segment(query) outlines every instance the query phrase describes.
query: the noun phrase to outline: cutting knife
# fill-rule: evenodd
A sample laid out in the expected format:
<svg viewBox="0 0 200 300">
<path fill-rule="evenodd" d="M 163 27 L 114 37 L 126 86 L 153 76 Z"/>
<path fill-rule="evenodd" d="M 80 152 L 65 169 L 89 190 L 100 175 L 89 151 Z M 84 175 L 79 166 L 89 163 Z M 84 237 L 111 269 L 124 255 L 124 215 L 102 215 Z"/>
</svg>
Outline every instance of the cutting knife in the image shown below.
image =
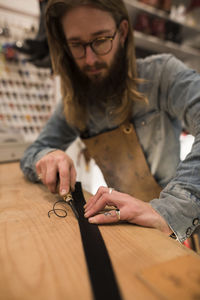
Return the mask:
<svg viewBox="0 0 200 300">
<path fill-rule="evenodd" d="M 63 200 L 68 204 L 69 204 L 74 214 L 77 219 L 79 218 L 79 215 L 74 204 L 74 200 L 70 191 L 69 193 L 63 196 Z"/>
<path fill-rule="evenodd" d="M 74 214 L 77 219 L 79 218 L 79 215 L 76 209 L 74 204 L 74 200 L 72 196 L 71 191 L 70 192 L 63 196 L 62 197 L 62 198 L 71 208 Z M 57 188 L 57 192 L 59 189 L 60 182 L 59 178 L 59 175 L 57 172 L 57 184 L 56 182 Z"/>
</svg>

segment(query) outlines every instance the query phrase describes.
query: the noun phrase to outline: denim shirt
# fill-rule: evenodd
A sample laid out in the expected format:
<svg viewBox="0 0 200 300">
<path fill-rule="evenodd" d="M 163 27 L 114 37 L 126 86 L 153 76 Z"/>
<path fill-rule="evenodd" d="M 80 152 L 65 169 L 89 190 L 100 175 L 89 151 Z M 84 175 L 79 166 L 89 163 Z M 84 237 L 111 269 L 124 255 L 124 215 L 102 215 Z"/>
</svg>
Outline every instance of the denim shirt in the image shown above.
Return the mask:
<svg viewBox="0 0 200 300">
<path fill-rule="evenodd" d="M 147 95 L 149 101 L 147 105 L 138 101 L 133 104 L 132 115 L 132 121 L 134 125 L 148 164 L 153 175 L 157 181 L 163 188 L 161 193 L 159 199 L 151 199 L 150 204 L 166 221 L 175 234 L 178 240 L 182 242 L 191 235 L 194 230 L 200 223 L 200 74 L 188 68 L 181 62 L 171 55 L 165 54 L 161 55 L 156 55 L 137 60 L 138 77 L 147 80 L 139 86 L 139 91 Z M 62 103 L 58 103 L 54 113 L 51 117 L 35 142 L 26 150 L 21 162 L 21 167 L 26 177 L 30 180 L 34 182 L 38 181 L 35 166 L 36 162 L 43 156 L 52 150 L 59 149 L 65 150 L 80 134 L 76 129 L 69 126 L 64 116 Z M 112 112 L 115 108 L 113 104 L 113 107 L 107 107 L 103 117 L 99 115 L 96 107 L 90 107 L 89 125 L 88 130 L 89 136 L 93 136 L 100 133 L 113 128 L 112 121 Z M 179 137 L 183 126 L 196 138 L 191 151 L 187 156 L 184 161 L 180 161 L 180 146 Z"/>
</svg>

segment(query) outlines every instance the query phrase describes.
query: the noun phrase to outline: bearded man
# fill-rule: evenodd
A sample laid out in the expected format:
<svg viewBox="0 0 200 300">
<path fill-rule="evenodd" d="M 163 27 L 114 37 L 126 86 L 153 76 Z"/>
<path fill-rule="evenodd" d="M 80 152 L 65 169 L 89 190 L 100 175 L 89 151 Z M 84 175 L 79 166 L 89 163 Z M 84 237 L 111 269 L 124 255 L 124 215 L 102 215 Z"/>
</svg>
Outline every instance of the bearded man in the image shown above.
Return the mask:
<svg viewBox="0 0 200 300">
<path fill-rule="evenodd" d="M 49 0 L 46 11 L 46 25 L 54 73 L 59 75 L 61 79 L 62 103 L 59 103 L 54 113 L 37 139 L 26 151 L 21 161 L 21 167 L 25 175 L 32 181 L 38 182 L 38 176 L 51 192 L 55 193 L 58 174 L 60 182 L 60 194 L 64 195 L 76 185 L 76 171 L 72 161 L 64 150 L 79 136 L 86 145 L 91 157 L 93 157 L 101 169 L 108 185 L 114 188 L 101 187 L 85 206 L 85 217 L 92 223 L 109 223 L 121 220 L 140 225 L 156 228 L 169 235 L 173 233 L 180 242 L 188 238 L 199 224 L 200 214 L 200 75 L 189 69 L 181 62 L 171 55 L 164 54 L 136 60 L 134 52 L 133 32 L 126 8 L 122 0 Z M 180 162 L 180 151 L 179 138 L 183 122 L 188 131 L 196 137 L 192 150 L 185 160 Z M 118 208 L 107 213 L 96 214 L 108 204 Z"/>
</svg>

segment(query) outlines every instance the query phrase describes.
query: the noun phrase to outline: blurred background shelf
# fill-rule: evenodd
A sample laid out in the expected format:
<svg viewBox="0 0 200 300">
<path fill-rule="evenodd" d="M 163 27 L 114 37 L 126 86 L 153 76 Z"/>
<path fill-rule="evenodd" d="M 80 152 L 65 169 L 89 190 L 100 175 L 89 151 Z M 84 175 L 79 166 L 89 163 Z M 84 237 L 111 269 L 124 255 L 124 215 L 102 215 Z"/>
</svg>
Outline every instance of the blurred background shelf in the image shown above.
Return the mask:
<svg viewBox="0 0 200 300">
<path fill-rule="evenodd" d="M 200 72 L 200 25 L 199 21 L 200 17 L 200 6 L 193 8 L 194 0 L 185 0 L 181 1 L 177 0 L 167 0 L 163 1 L 155 0 L 125 0 L 126 7 L 127 7 L 132 24 L 134 33 L 137 58 L 142 58 L 153 54 L 166 53 L 170 53 L 177 57 L 190 67 Z"/>
<path fill-rule="evenodd" d="M 183 21 L 180 21 L 175 19 L 168 13 L 160 9 L 156 8 L 144 3 L 142 3 L 136 0 L 125 0 L 126 6 L 129 12 L 130 16 L 134 18 L 136 14 L 140 11 L 145 12 L 150 14 L 172 22 L 180 25 L 183 27 L 188 28 L 186 29 L 192 31 L 199 33 L 200 33 L 200 25 L 198 26 L 192 26 L 188 24 Z M 185 2 L 183 1 L 182 1 L 183 3 Z"/>
<path fill-rule="evenodd" d="M 180 45 L 170 41 L 165 41 L 153 36 L 148 35 L 138 31 L 134 32 L 135 43 L 136 47 L 142 48 L 146 50 L 149 50 L 153 52 L 162 53 L 171 53 L 175 55 L 178 58 L 182 60 L 186 60 L 191 58 L 195 59 L 200 60 L 200 50 L 195 49 L 186 45 Z"/>
</svg>

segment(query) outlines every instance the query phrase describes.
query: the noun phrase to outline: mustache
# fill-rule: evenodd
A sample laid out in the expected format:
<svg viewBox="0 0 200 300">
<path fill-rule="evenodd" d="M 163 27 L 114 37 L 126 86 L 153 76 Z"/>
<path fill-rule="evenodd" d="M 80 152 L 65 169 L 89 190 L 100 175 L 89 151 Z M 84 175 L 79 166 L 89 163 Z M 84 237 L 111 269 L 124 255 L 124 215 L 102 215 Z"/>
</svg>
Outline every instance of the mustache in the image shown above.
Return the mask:
<svg viewBox="0 0 200 300">
<path fill-rule="evenodd" d="M 95 64 L 91 66 L 87 65 L 84 66 L 82 70 L 83 72 L 87 72 L 96 69 L 94 70 L 99 70 L 103 68 L 106 68 L 107 70 L 108 67 L 106 63 L 100 63 L 96 62 Z"/>
</svg>

